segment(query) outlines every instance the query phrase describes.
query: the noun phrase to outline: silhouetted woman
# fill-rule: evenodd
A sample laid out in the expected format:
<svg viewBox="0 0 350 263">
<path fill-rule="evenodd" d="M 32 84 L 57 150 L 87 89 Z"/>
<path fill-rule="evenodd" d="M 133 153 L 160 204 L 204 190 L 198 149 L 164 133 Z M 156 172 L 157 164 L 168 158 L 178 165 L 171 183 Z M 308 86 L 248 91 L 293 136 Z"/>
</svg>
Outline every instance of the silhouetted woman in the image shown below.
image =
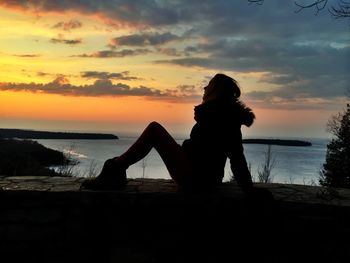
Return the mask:
<svg viewBox="0 0 350 263">
<path fill-rule="evenodd" d="M 194 118 L 197 122 L 192 129 L 189 139 L 185 140 L 182 145 L 178 144 L 164 128 L 157 122 L 151 122 L 133 145 L 122 155 L 106 161 L 99 176 L 83 183 L 83 188 L 99 190 L 111 190 L 120 188 L 127 183 L 126 170 L 129 166 L 143 159 L 154 147 L 164 162 L 173 180 L 181 187 L 185 189 L 210 189 L 223 182 L 226 159 L 229 158 L 232 172 L 239 186 L 246 190 L 252 188 L 252 182 L 251 175 L 248 169 L 242 145 L 241 125 L 251 126 L 255 117 L 251 109 L 245 106 L 239 99 L 241 93 L 237 83 L 234 79 L 223 74 L 216 74 L 204 89 L 203 102 L 194 108 Z"/>
</svg>

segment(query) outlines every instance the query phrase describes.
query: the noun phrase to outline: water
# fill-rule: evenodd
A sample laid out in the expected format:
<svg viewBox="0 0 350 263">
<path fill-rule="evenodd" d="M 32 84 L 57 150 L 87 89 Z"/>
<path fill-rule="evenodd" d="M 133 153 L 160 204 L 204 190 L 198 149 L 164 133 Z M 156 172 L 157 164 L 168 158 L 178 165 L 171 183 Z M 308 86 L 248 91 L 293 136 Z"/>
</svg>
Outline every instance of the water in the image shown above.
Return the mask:
<svg viewBox="0 0 350 263">
<path fill-rule="evenodd" d="M 309 147 L 301 147 L 281 146 L 271 145 L 271 151 L 272 155 L 275 160 L 275 166 L 272 170 L 271 174 L 275 183 L 284 183 L 305 184 L 307 185 L 314 184 L 318 185 L 319 172 L 325 160 L 326 148 L 328 140 L 322 139 L 308 139 L 313 145 Z M 105 160 L 121 154 L 137 139 L 132 137 L 120 137 L 120 140 L 36 140 L 40 143 L 47 147 L 62 151 L 79 161 L 79 164 L 73 169 L 76 175 L 85 177 L 98 174 Z M 127 171 L 128 177 L 133 178 L 145 177 L 146 178 L 158 178 L 171 179 L 160 157 L 156 151 L 152 150 L 145 160 L 139 162 L 130 167 Z M 267 145 L 251 144 L 244 144 L 245 154 L 247 161 L 250 165 L 253 179 L 257 180 L 258 176 L 258 170 L 263 165 L 265 156 L 264 154 L 267 149 Z M 224 181 L 228 181 L 232 175 L 228 161 L 226 164 Z M 180 145 L 183 140 L 176 140 Z"/>
</svg>

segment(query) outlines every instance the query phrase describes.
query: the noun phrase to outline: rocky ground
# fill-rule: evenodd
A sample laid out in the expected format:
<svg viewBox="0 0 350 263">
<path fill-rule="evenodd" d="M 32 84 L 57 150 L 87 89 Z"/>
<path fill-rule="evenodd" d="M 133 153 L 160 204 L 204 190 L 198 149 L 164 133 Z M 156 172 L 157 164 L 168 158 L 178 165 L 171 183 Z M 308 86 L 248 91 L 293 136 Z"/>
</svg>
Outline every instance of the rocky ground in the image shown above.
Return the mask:
<svg viewBox="0 0 350 263">
<path fill-rule="evenodd" d="M 256 188 L 266 188 L 272 193 L 274 200 L 267 199 L 263 196 L 247 196 L 234 184 L 226 183 L 209 193 L 184 193 L 171 180 L 149 179 L 137 179 L 129 180 L 127 188 L 117 191 L 98 192 L 79 189 L 84 178 L 62 177 L 0 177 L 0 253 L 4 263 L 21 260 L 28 262 L 205 262 L 249 262 L 253 261 L 270 262 L 350 262 L 349 244 L 350 223 L 350 189 L 329 189 L 313 186 L 281 184 L 256 184 Z"/>
</svg>

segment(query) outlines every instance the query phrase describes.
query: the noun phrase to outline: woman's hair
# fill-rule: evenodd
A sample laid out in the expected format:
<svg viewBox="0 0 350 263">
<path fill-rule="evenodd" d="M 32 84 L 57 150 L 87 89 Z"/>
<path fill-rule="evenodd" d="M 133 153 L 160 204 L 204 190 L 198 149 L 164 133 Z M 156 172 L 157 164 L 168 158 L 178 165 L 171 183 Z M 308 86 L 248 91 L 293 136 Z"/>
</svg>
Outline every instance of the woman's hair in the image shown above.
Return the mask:
<svg viewBox="0 0 350 263">
<path fill-rule="evenodd" d="M 218 73 L 210 81 L 207 87 L 206 88 L 205 93 L 203 97 L 203 102 L 206 102 L 215 99 L 229 99 L 227 100 L 233 99 L 235 100 L 239 98 L 241 94 L 237 81 L 232 78 L 226 75 Z"/>
<path fill-rule="evenodd" d="M 221 90 L 222 97 L 223 96 L 228 98 L 232 97 L 231 98 L 237 99 L 240 97 L 241 93 L 240 89 L 236 80 L 224 74 L 218 73 L 220 74 L 216 74 L 213 78 L 215 87 Z"/>
</svg>

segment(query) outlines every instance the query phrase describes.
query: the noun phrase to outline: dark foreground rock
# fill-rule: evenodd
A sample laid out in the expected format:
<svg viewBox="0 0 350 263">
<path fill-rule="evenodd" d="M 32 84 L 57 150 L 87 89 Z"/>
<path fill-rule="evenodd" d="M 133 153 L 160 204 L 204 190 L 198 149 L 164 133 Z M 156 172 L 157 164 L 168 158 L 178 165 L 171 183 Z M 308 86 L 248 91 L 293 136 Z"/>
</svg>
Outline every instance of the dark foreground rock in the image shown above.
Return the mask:
<svg viewBox="0 0 350 263">
<path fill-rule="evenodd" d="M 77 162 L 71 158 L 68 157 L 62 152 L 48 148 L 35 141 L 29 140 L 5 139 L 0 139 L 0 173 L 9 176 L 24 176 L 33 174 L 38 175 L 50 176 L 59 175 L 54 170 L 49 168 L 51 166 L 60 166 L 64 165 L 68 166 Z"/>
<path fill-rule="evenodd" d="M 130 180 L 127 187 L 121 191 L 100 192 L 80 190 L 81 178 L 40 177 L 2 177 L 0 181 L 0 248 L 1 262 L 177 262 L 350 262 L 349 240 L 350 228 L 350 191 L 341 189 L 334 193 L 319 187 L 275 184 L 256 184 L 260 188 L 267 188 L 273 193 L 275 203 L 265 196 L 246 196 L 235 184 L 224 184 L 212 193 L 187 193 L 180 191 L 171 180 L 140 179 Z"/>
</svg>

